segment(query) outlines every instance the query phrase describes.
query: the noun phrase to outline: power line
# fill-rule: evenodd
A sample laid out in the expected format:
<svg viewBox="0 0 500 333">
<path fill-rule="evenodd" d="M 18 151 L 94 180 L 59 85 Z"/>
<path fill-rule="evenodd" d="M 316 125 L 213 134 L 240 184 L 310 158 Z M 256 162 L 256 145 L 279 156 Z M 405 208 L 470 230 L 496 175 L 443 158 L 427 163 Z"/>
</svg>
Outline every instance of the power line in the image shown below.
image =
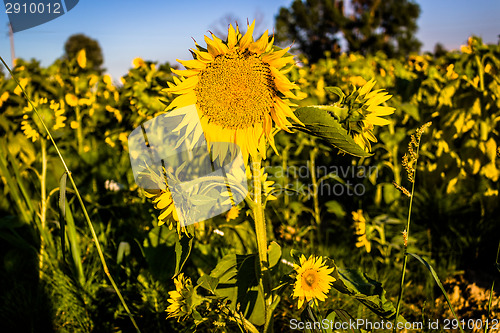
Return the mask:
<svg viewBox="0 0 500 333">
<path fill-rule="evenodd" d="M 14 36 L 12 28 L 12 26 L 9 22 L 8 24 L 9 28 L 9 36 L 10 42 L 11 54 L 12 68 L 16 67 L 15 66 L 15 53 L 14 40 Z"/>
</svg>

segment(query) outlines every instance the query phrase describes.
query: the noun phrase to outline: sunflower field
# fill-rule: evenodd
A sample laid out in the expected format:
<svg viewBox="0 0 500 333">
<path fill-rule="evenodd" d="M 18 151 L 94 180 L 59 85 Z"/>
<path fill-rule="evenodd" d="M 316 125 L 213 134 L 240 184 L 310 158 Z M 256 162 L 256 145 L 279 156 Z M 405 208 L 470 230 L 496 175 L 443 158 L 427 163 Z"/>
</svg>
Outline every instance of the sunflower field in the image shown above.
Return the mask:
<svg viewBox="0 0 500 333">
<path fill-rule="evenodd" d="M 0 75 L 0 326 L 3 332 L 368 332 L 387 331 L 428 332 L 500 332 L 500 242 L 500 45 L 487 45 L 474 36 L 461 49 L 441 55 L 415 54 L 399 59 L 378 55 L 341 54 L 338 58 L 327 57 L 314 64 L 275 45 L 273 35 L 253 36 L 253 23 L 242 34 L 237 26 L 230 26 L 227 36 L 209 36 L 190 50 L 194 58 L 170 65 L 134 58 L 129 72 L 118 82 L 91 69 L 84 49 L 73 59 L 60 59 L 48 67 L 20 59 Z M 173 150 L 186 147 L 177 157 L 159 156 L 175 140 Z M 204 178 L 201 168 L 205 160 L 220 173 Z M 195 185 L 187 187 L 187 177 L 199 174 Z"/>
</svg>

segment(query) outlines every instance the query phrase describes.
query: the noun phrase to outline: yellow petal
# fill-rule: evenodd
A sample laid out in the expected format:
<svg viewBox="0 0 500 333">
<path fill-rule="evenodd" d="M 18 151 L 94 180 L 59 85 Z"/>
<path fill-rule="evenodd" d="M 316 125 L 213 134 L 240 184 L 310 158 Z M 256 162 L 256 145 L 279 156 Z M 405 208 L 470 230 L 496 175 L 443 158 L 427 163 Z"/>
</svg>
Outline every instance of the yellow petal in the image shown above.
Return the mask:
<svg viewBox="0 0 500 333">
<path fill-rule="evenodd" d="M 83 49 L 79 51 L 77 57 L 77 61 L 78 65 L 82 68 L 85 68 L 87 63 L 86 53 L 85 49 Z"/>
<path fill-rule="evenodd" d="M 173 86 L 169 88 L 164 89 L 165 91 L 173 93 L 182 93 L 183 91 L 187 91 L 191 90 L 197 85 L 199 81 L 199 77 L 195 76 L 186 79 L 175 86 Z"/>
<path fill-rule="evenodd" d="M 169 110 L 171 109 L 184 107 L 189 105 L 196 104 L 197 99 L 196 98 L 196 94 L 193 92 L 189 92 L 191 93 L 184 94 L 177 97 L 171 102 L 167 109 Z"/>
<path fill-rule="evenodd" d="M 255 19 L 249 27 L 248 25 L 248 29 L 244 36 L 241 39 L 239 45 L 241 50 L 244 50 L 248 48 L 253 39 L 253 33 L 255 25 Z"/>
<path fill-rule="evenodd" d="M 227 41 L 229 50 L 230 49 L 234 48 L 237 42 L 237 35 L 235 30 L 232 25 L 231 23 L 228 30 L 228 34 Z"/>
<path fill-rule="evenodd" d="M 190 60 L 181 60 L 177 59 L 178 62 L 182 64 L 185 68 L 190 69 L 204 69 L 206 68 L 206 64 L 196 59 Z"/>
<path fill-rule="evenodd" d="M 268 34 L 268 30 L 266 30 L 262 36 L 255 42 L 250 45 L 249 48 L 250 51 L 255 53 L 260 54 L 264 52 L 267 47 L 268 41 L 269 39 Z"/>
<path fill-rule="evenodd" d="M 392 122 L 383 118 L 380 118 L 371 114 L 366 117 L 366 121 L 374 125 L 382 126 L 387 125 L 388 125 Z"/>
<path fill-rule="evenodd" d="M 295 84 L 290 82 L 286 76 L 281 73 L 280 72 L 280 71 L 275 68 L 271 66 L 270 69 L 274 77 L 274 81 L 277 89 L 282 92 L 292 89 L 296 89 L 297 87 Z"/>
<path fill-rule="evenodd" d="M 180 76 L 187 77 L 198 75 L 200 74 L 199 70 L 193 70 L 189 69 L 183 70 L 171 69 L 172 73 L 173 73 Z"/>
<path fill-rule="evenodd" d="M 372 79 L 366 83 L 359 91 L 359 95 L 361 96 L 366 94 L 372 89 L 376 82 L 375 83 L 374 79 Z"/>
</svg>

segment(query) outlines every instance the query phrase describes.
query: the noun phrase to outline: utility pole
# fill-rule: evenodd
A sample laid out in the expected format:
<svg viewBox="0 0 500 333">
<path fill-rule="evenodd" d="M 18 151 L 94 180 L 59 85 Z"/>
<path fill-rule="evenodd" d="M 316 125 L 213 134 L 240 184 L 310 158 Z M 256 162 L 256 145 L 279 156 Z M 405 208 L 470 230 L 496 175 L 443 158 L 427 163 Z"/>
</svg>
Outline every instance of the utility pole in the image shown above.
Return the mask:
<svg viewBox="0 0 500 333">
<path fill-rule="evenodd" d="M 14 37 L 11 23 L 8 23 L 9 29 L 10 46 L 11 50 L 11 54 L 12 68 L 16 67 L 15 66 L 15 54 L 14 41 Z"/>
</svg>

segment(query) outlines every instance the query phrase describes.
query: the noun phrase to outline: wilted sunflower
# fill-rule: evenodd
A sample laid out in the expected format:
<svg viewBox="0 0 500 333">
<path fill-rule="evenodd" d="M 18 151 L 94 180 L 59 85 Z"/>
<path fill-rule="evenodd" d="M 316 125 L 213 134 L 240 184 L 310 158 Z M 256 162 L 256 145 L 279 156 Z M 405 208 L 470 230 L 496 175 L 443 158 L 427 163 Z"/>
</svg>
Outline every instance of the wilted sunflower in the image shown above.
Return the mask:
<svg viewBox="0 0 500 333">
<path fill-rule="evenodd" d="M 379 105 L 390 99 L 392 95 L 382 91 L 382 89 L 371 91 L 376 82 L 372 79 L 366 83 L 363 87 L 356 89 L 346 99 L 346 103 L 349 109 L 349 115 L 347 118 L 347 127 L 355 142 L 366 151 L 371 151 L 371 146 L 370 142 L 378 142 L 372 131 L 375 125 L 383 126 L 390 124 L 390 121 L 380 117 L 389 115 L 394 113 L 395 108 Z"/>
<path fill-rule="evenodd" d="M 212 39 L 205 35 L 206 49 L 197 44 L 192 51 L 194 59 L 185 61 L 178 60 L 187 70 L 171 70 L 183 79 L 174 78 L 174 84 L 170 83 L 167 92 L 181 95 L 174 99 L 168 108 L 178 108 L 195 104 L 207 143 L 218 142 L 228 142 L 235 143 L 239 146 L 246 162 L 249 156 L 265 158 L 266 142 L 269 142 L 275 151 L 274 136 L 279 129 L 287 130 L 291 123 L 286 119 L 288 117 L 301 124 L 289 107 L 294 105 L 288 100 L 298 98 L 291 90 L 299 88 L 284 76 L 295 64 L 293 57 L 287 53 L 290 48 L 280 49 L 273 45 L 274 37 L 269 37 L 267 30 L 257 41 L 253 40 L 255 21 L 248 28 L 245 34 L 241 34 L 238 27 L 229 26 L 226 42 L 211 34 Z"/>
<path fill-rule="evenodd" d="M 315 304 L 318 304 L 317 300 L 324 301 L 331 287 L 331 285 L 336 279 L 330 275 L 333 272 L 334 268 L 328 268 L 323 261 L 322 257 L 316 257 L 312 255 L 307 259 L 303 254 L 300 259 L 300 265 L 294 265 L 297 274 L 296 281 L 294 285 L 293 298 L 298 298 L 298 306 L 300 309 L 306 300 L 307 302 L 314 300 Z"/>
<path fill-rule="evenodd" d="M 169 292 L 169 297 L 168 302 L 171 303 L 166 310 L 169 314 L 166 318 L 176 317 L 180 319 L 191 314 L 192 310 L 199 302 L 199 298 L 195 291 L 190 278 L 189 277 L 185 277 L 183 273 L 180 273 L 177 278 L 174 279 L 174 282 L 176 290 Z"/>
</svg>

